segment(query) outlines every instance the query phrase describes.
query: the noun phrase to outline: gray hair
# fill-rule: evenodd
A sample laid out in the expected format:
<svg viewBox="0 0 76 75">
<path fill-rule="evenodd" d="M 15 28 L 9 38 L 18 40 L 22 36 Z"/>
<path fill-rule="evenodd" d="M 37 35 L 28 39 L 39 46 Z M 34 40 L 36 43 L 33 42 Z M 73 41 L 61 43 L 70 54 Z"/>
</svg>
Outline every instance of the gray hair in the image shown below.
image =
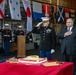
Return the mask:
<svg viewBox="0 0 76 75">
<path fill-rule="evenodd" d="M 74 25 L 74 20 L 72 18 L 69 18 L 66 20 L 70 19 L 73 23 Z"/>
</svg>

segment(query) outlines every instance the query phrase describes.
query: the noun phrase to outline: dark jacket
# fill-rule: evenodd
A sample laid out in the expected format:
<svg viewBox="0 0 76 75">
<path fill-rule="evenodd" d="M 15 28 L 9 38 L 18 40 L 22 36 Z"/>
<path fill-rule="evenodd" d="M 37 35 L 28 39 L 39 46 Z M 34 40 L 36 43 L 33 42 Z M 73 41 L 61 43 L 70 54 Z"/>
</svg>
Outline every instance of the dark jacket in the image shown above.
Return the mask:
<svg viewBox="0 0 76 75">
<path fill-rule="evenodd" d="M 76 27 L 74 25 L 72 29 L 71 32 L 72 30 L 72 35 L 68 36 L 65 37 L 64 35 L 66 31 L 67 33 L 67 28 L 63 28 L 60 32 L 58 36 L 58 38 L 62 39 L 61 44 L 61 53 L 64 53 L 65 47 L 66 49 L 67 54 L 76 54 Z"/>
<path fill-rule="evenodd" d="M 16 33 L 17 37 L 19 35 L 24 35 L 24 31 L 23 30 L 19 31 L 19 29 Z"/>
<path fill-rule="evenodd" d="M 39 28 L 35 27 L 32 32 L 35 33 L 33 32 L 37 33 L 36 32 L 38 33 L 39 31 L 40 37 L 40 50 L 49 51 L 52 49 L 55 49 L 56 37 L 56 35 L 54 29 L 49 26 L 47 27 L 41 27 Z"/>
<path fill-rule="evenodd" d="M 3 41 L 8 42 L 13 39 L 12 38 L 11 30 L 7 29 L 5 29 L 2 31 L 2 35 Z"/>
<path fill-rule="evenodd" d="M 23 30 L 19 31 L 21 30 L 17 30 L 15 31 L 14 32 L 14 42 L 17 43 L 17 36 L 22 35 L 24 35 L 24 31 Z"/>
</svg>

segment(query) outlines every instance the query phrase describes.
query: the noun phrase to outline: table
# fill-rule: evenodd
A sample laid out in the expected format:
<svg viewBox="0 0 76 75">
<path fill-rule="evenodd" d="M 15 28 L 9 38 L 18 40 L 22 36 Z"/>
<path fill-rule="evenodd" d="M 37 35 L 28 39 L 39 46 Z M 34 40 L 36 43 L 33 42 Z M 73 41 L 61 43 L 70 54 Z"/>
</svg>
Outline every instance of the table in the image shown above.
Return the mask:
<svg viewBox="0 0 76 75">
<path fill-rule="evenodd" d="M 0 75 L 73 75 L 73 70 L 74 66 L 72 62 L 66 62 L 61 65 L 57 66 L 50 66 L 36 65 L 27 65 L 19 63 L 7 63 L 3 62 L 5 63 L 0 63 Z"/>
</svg>

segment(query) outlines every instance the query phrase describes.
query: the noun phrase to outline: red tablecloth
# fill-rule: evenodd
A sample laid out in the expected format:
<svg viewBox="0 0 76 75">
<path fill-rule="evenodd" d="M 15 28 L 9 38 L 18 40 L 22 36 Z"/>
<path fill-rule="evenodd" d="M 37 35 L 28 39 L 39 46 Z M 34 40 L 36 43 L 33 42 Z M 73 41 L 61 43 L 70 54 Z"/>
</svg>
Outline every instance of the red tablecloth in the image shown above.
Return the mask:
<svg viewBox="0 0 76 75">
<path fill-rule="evenodd" d="M 64 64 L 57 66 L 48 66 L 48 67 L 41 65 L 28 65 L 17 63 L 19 64 L 15 63 L 0 63 L 0 75 L 73 75 L 73 70 L 74 66 L 72 62 L 65 62 Z"/>
</svg>

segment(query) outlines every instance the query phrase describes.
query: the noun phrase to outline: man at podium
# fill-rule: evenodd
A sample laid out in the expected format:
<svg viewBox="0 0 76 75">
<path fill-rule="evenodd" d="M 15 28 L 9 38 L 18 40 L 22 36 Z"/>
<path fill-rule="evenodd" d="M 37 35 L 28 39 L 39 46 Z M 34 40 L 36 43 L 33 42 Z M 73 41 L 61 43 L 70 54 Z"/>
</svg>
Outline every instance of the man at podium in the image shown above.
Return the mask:
<svg viewBox="0 0 76 75">
<path fill-rule="evenodd" d="M 22 30 L 22 26 L 18 26 L 18 29 L 16 33 L 17 43 L 17 57 L 25 57 L 25 40 L 24 31 Z"/>
<path fill-rule="evenodd" d="M 18 26 L 18 30 L 14 33 L 15 41 L 17 44 L 17 36 L 22 35 L 24 35 L 24 31 L 22 30 L 22 26 L 20 26 L 22 25 Z"/>
</svg>

